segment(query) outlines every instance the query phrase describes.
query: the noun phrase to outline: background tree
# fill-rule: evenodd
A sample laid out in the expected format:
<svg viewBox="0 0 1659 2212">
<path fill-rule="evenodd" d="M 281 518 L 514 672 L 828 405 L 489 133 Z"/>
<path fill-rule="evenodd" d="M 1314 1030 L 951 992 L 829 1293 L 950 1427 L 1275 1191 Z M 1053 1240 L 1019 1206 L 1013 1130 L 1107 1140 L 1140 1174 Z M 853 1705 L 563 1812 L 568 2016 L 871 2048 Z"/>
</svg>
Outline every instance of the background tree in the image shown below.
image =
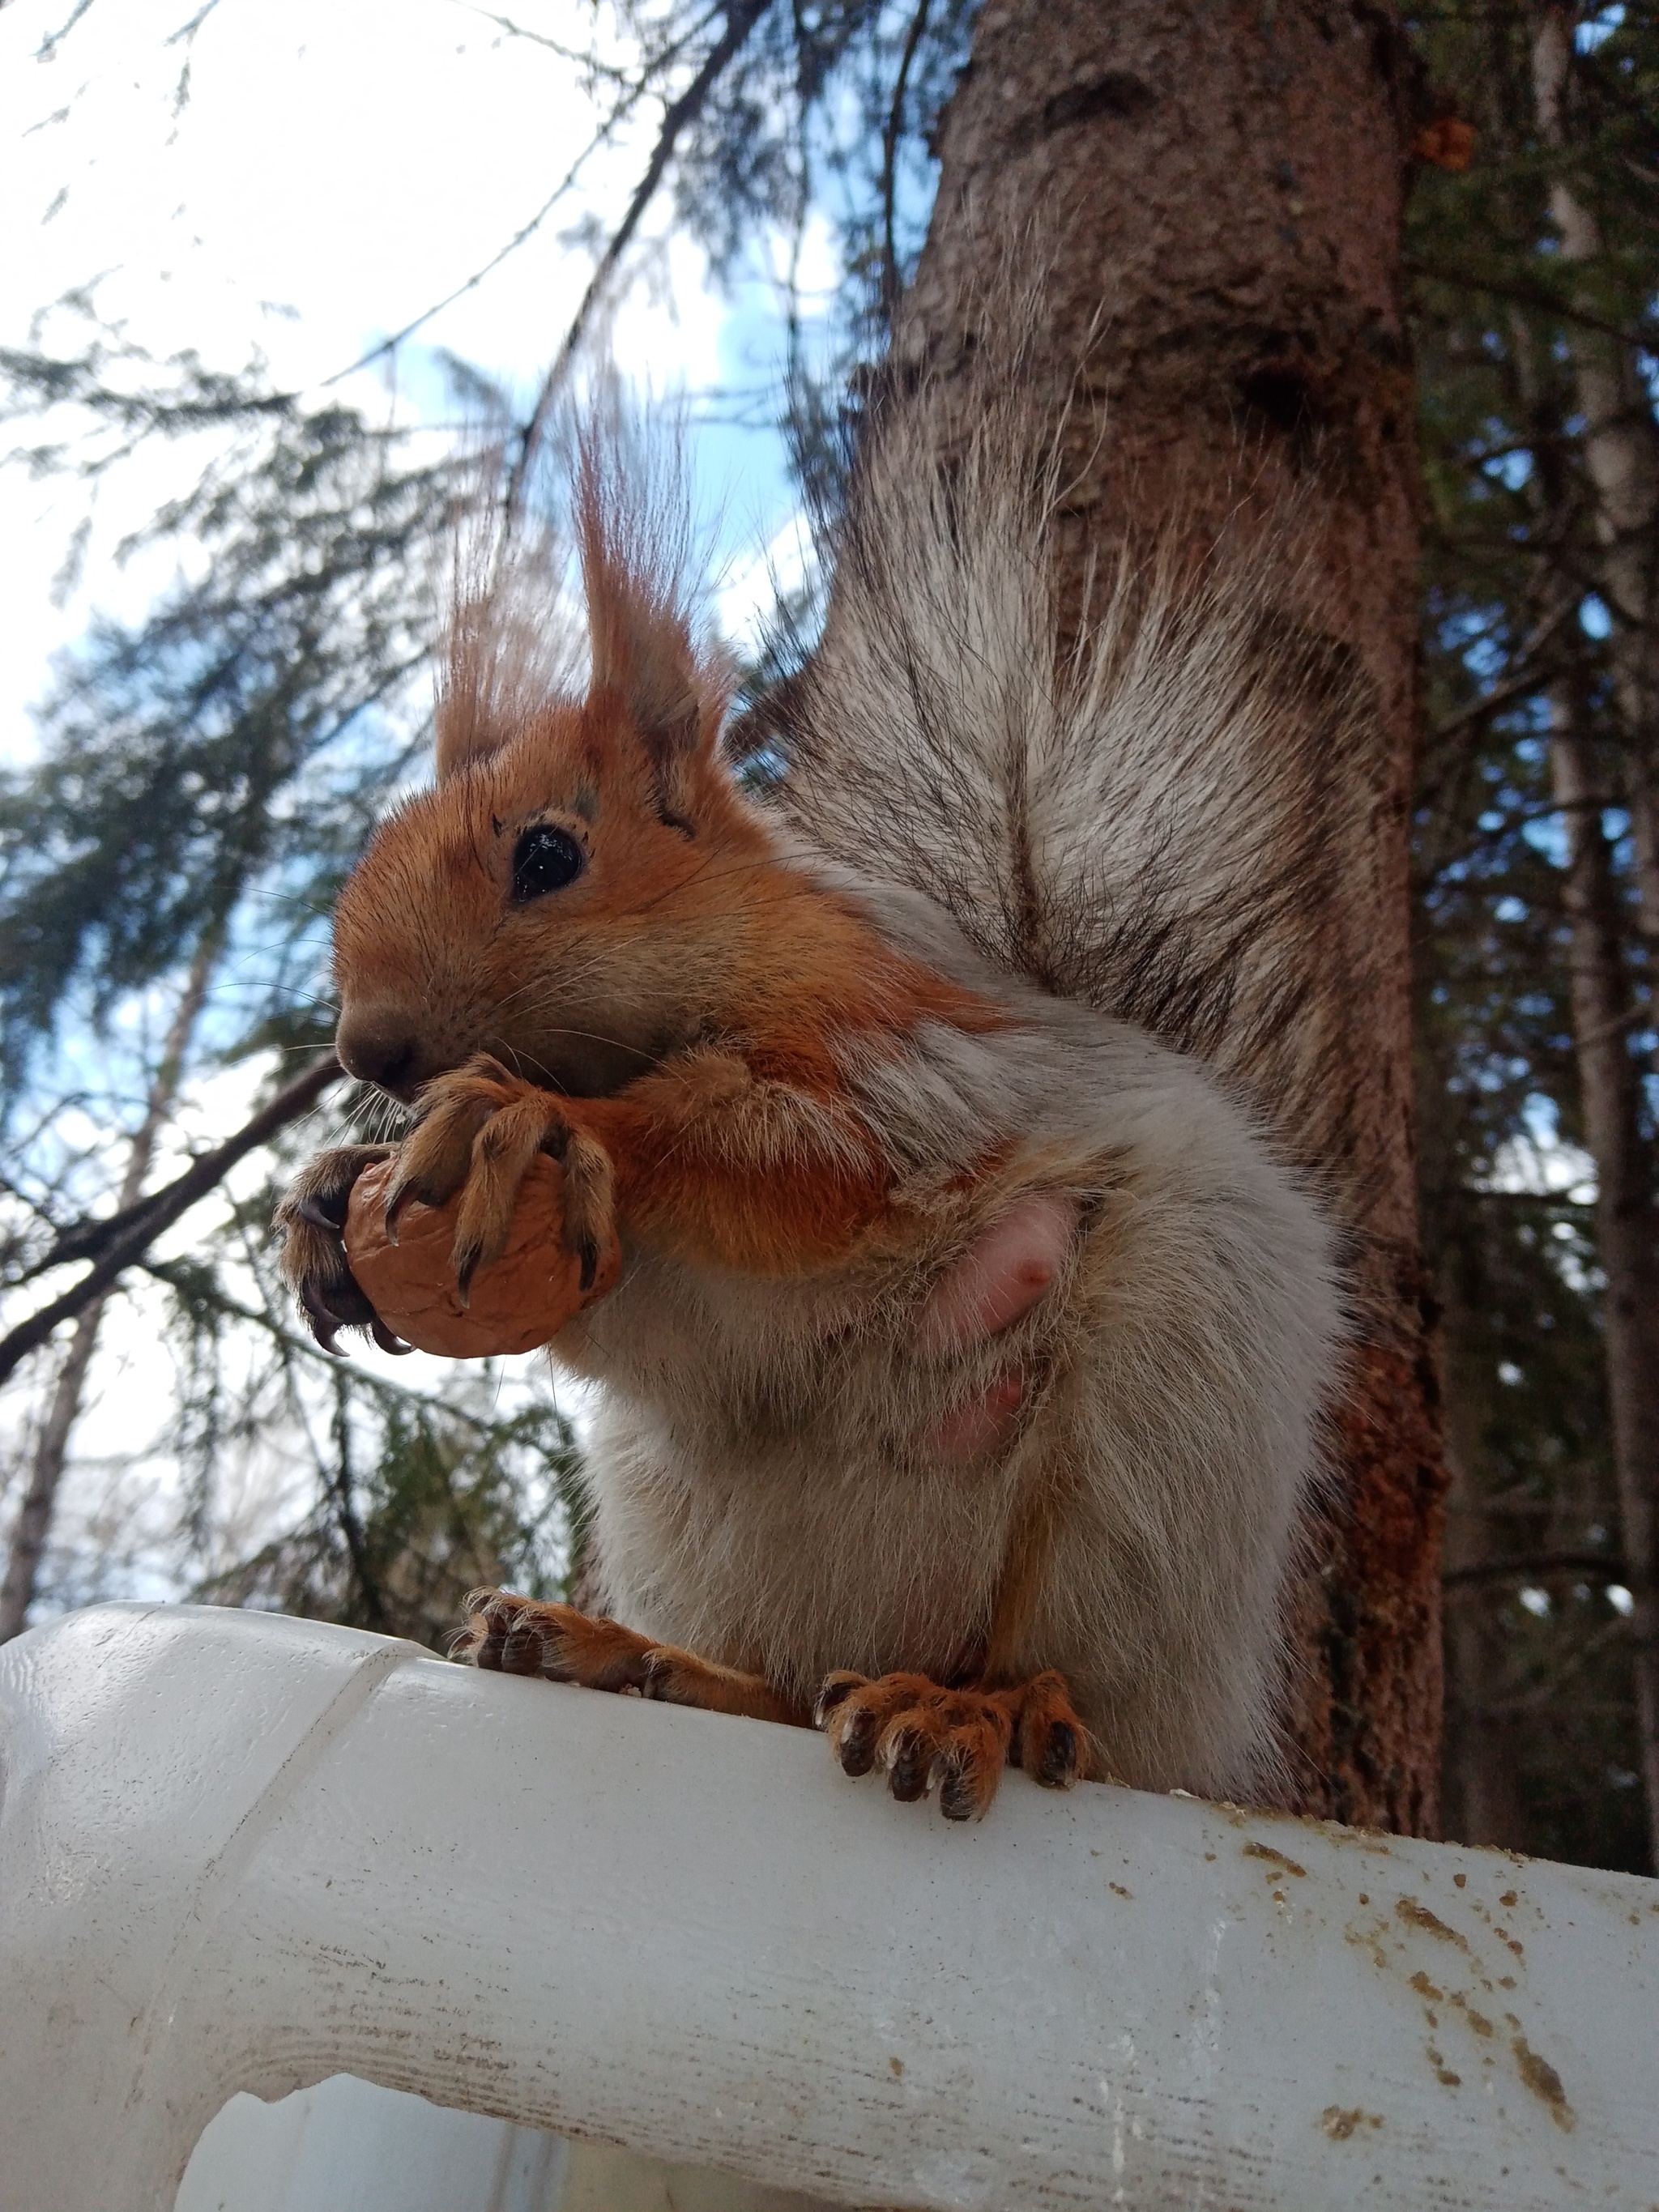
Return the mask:
<svg viewBox="0 0 1659 2212">
<path fill-rule="evenodd" d="M 1419 1020 L 1425 1218 L 1446 1303 L 1448 1399 L 1457 1476 L 1451 1516 L 1449 1815 L 1471 1838 L 1646 1867 L 1659 1812 L 1652 1782 L 1652 1513 L 1659 1432 L 1659 1342 L 1655 1341 L 1652 925 L 1644 812 L 1652 755 L 1656 509 L 1644 491 L 1654 444 L 1652 349 L 1658 192 L 1653 10 L 1516 7 L 1425 11 L 1416 32 L 1447 111 L 1471 125 L 1467 169 L 1425 175 L 1414 196 L 1410 236 L 1428 493 L 1424 637 L 1430 725 L 1417 812 Z"/>
</svg>

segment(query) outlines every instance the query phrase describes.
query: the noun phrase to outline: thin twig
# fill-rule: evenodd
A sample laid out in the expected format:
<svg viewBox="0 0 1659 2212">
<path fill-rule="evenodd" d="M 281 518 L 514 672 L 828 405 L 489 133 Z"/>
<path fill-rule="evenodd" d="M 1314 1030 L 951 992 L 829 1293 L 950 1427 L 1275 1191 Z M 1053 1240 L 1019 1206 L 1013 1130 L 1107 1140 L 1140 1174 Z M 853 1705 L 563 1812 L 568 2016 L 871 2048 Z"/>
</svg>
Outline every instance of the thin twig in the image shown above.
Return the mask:
<svg viewBox="0 0 1659 2212">
<path fill-rule="evenodd" d="M 590 72 L 593 77 L 605 79 L 617 85 L 627 82 L 627 71 L 617 64 L 602 62 L 591 49 L 585 53 L 548 35 L 520 24 L 511 17 L 476 6 L 469 10 L 497 27 L 508 36 L 529 42 L 547 50 L 559 58 Z"/>
<path fill-rule="evenodd" d="M 1563 1573 L 1575 1573 L 1618 1586 L 1625 1582 L 1628 1572 L 1622 1562 L 1604 1553 L 1553 1553 L 1479 1562 L 1448 1570 L 1441 1577 L 1443 1588 L 1507 1579 L 1522 1580 Z"/>
<path fill-rule="evenodd" d="M 1579 604 L 1577 594 L 1562 594 L 1555 609 L 1536 623 L 1511 659 L 1511 672 L 1507 680 L 1437 726 L 1430 732 L 1429 744 L 1438 745 L 1471 726 L 1478 726 L 1518 698 L 1530 695 L 1559 673 L 1559 670 L 1540 671 L 1537 666 L 1538 655 Z"/>
<path fill-rule="evenodd" d="M 1464 1194 L 1475 1198 L 1483 1203 L 1492 1202 L 1532 1206 L 1564 1207 L 1583 1212 L 1594 1212 L 1595 1200 L 1573 1197 L 1569 1190 L 1542 1192 L 1493 1188 L 1477 1186 L 1464 1186 Z M 1545 1510 L 1543 1502 L 1536 1502 L 1529 1510 Z"/>
<path fill-rule="evenodd" d="M 441 313 L 481 285 L 501 264 L 536 234 L 548 216 L 572 187 L 582 167 L 632 110 L 648 88 L 643 79 L 623 100 L 620 100 L 574 161 L 562 180 L 539 209 L 489 261 L 449 293 L 347 366 L 323 380 L 324 389 L 340 382 L 389 355 Z"/>
<path fill-rule="evenodd" d="M 897 313 L 901 289 L 897 264 L 896 232 L 896 153 L 902 130 L 904 104 L 911 69 L 928 20 L 930 0 L 920 0 L 907 33 L 884 131 L 881 185 L 884 224 L 884 250 L 882 288 L 884 318 L 890 332 Z"/>
<path fill-rule="evenodd" d="M 268 1310 L 248 1305 L 220 1289 L 216 1284 L 191 1277 L 178 1264 L 146 1256 L 137 1263 L 147 1274 L 180 1297 L 200 1300 L 226 1319 L 237 1321 L 263 1329 L 284 1352 L 309 1362 L 332 1377 L 340 1370 L 337 1357 L 325 1352 L 314 1339 L 289 1329 Z M 397 1401 L 414 1410 L 423 1410 L 463 1424 L 485 1437 L 495 1434 L 497 1423 L 425 1389 L 399 1382 L 359 1364 L 350 1370 L 354 1382 L 376 1398 Z"/>
<path fill-rule="evenodd" d="M 665 108 L 650 159 L 597 266 L 541 387 L 530 417 L 524 427 L 503 504 L 503 533 L 510 536 L 520 514 L 531 469 L 572 363 L 595 313 L 659 185 L 684 130 L 697 118 L 714 88 L 770 4 L 770 0 L 741 0 L 727 10 L 724 30 L 685 91 Z"/>
<path fill-rule="evenodd" d="M 1402 258 L 1401 265 L 1407 274 L 1481 294 L 1559 317 L 1604 334 L 1632 349 L 1647 349 L 1653 344 L 1652 333 L 1628 329 L 1570 305 L 1540 288 L 1522 286 L 1490 276 L 1450 269 L 1408 256 Z"/>
<path fill-rule="evenodd" d="M 117 1239 L 125 1240 L 132 1231 L 171 1208 L 175 1196 L 189 1184 L 204 1194 L 246 1152 L 307 1109 L 326 1085 L 343 1072 L 331 1057 L 304 1072 L 221 1146 L 198 1157 L 177 1181 L 109 1216 L 74 1223 L 61 1231 L 54 1245 L 21 1279 L 27 1281 L 61 1266 L 100 1259 Z M 179 1216 L 174 1208 L 160 1224 L 164 1227 Z M 200 1181 L 204 1170 L 213 1170 L 206 1181 Z M 184 1206 L 196 1201 L 187 1195 Z"/>
<path fill-rule="evenodd" d="M 45 34 L 33 58 L 42 62 L 55 59 L 58 50 L 70 33 L 89 10 L 94 0 L 77 0 L 70 15 L 58 30 Z"/>
<path fill-rule="evenodd" d="M 331 1054 L 285 1087 L 226 1143 L 198 1157 L 184 1174 L 148 1200 L 100 1225 L 112 1232 L 94 1267 L 72 1288 L 9 1332 L 0 1341 L 0 1384 L 8 1379 L 25 1357 L 46 1341 L 61 1323 L 76 1316 L 128 1267 L 141 1260 L 151 1243 L 218 1184 L 234 1164 L 313 1106 L 321 1094 L 344 1073 L 339 1063 Z"/>
<path fill-rule="evenodd" d="M 1624 1616 L 1617 1614 L 1594 1633 L 1553 1673 L 1531 1690 L 1510 1698 L 1492 1703 L 1483 1708 L 1490 1716 L 1498 1717 L 1541 1710 L 1560 1693 L 1602 1650 L 1630 1636 L 1630 1624 Z"/>
</svg>

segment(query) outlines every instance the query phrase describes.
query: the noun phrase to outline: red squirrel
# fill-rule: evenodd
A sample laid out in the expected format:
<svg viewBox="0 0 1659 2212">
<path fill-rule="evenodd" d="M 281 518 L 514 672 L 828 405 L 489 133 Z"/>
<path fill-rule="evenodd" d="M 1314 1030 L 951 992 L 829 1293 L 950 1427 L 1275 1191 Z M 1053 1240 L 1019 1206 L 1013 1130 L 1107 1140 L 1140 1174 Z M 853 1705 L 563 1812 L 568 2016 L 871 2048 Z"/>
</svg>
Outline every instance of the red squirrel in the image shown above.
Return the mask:
<svg viewBox="0 0 1659 2212">
<path fill-rule="evenodd" d="M 586 449 L 574 501 L 589 634 L 586 684 L 541 679 L 496 589 L 458 611 L 440 698 L 435 781 L 385 820 L 344 889 L 335 922 L 341 1060 L 414 1109 L 386 1211 L 461 1196 L 454 1255 L 462 1279 L 502 1248 L 520 1176 L 538 1151 L 563 1164 L 565 1243 L 586 1270 L 616 1225 L 621 1279 L 553 1340 L 554 1360 L 603 1386 L 589 1468 L 602 1615 L 489 1590 L 472 1599 L 465 1648 L 477 1665 L 825 1729 L 840 1765 L 962 1820 L 984 1813 L 1009 1762 L 1048 1786 L 1091 1776 L 1237 1796 L 1273 1792 L 1282 1678 L 1281 1594 L 1339 1367 L 1343 1304 L 1330 1222 L 1260 1097 L 1312 1124 L 1321 1063 L 1293 933 L 1350 831 L 1329 806 L 1292 823 L 1227 778 L 1293 737 L 1313 763 L 1364 717 L 1333 680 L 1308 708 L 1309 682 L 1248 580 L 1180 595 L 1164 571 L 1123 580 L 1079 645 L 1057 649 L 1040 469 L 1012 416 L 991 407 L 945 475 L 920 434 L 889 438 L 860 473 L 825 639 L 783 708 L 778 791 L 757 797 L 726 757 L 727 665 L 697 639 L 662 526 L 597 438 Z M 385 1147 L 324 1153 L 283 1202 L 284 1268 L 319 1334 L 376 1326 L 339 1236 L 353 1180 Z"/>
</svg>

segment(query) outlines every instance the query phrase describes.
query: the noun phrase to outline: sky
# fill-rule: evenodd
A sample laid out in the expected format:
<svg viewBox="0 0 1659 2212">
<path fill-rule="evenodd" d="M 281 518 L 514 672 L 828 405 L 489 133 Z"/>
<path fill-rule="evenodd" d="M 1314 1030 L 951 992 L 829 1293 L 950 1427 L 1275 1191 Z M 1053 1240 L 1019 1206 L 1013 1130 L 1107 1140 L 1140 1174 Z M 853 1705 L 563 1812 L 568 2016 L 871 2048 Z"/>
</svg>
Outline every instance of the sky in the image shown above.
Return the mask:
<svg viewBox="0 0 1659 2212">
<path fill-rule="evenodd" d="M 216 0 L 190 40 L 179 36 L 200 0 L 93 0 L 59 40 L 77 0 L 11 0 L 0 15 L 0 345 L 24 343 L 38 312 L 75 288 L 91 287 L 100 313 L 161 356 L 191 347 L 210 365 L 231 370 L 263 352 L 278 384 L 312 393 L 464 283 L 532 218 L 592 132 L 592 111 L 570 63 L 461 0 Z M 179 452 L 135 459 L 99 492 L 82 588 L 55 605 L 52 582 L 87 500 L 79 487 L 0 470 L 0 757 L 29 749 L 27 702 L 43 689 L 50 652 L 80 635 L 94 605 L 131 619 L 167 582 L 173 555 L 117 569 L 113 547 L 185 478 L 190 456 Z M 552 352 L 592 270 L 588 254 L 560 236 L 578 215 L 615 210 L 638 168 L 639 135 L 582 171 L 582 190 L 485 280 L 425 325 L 397 359 L 343 378 L 336 389 L 368 411 L 431 422 L 447 404 L 432 349 L 444 347 L 527 392 Z M 763 272 L 731 300 L 710 291 L 696 251 L 681 239 L 616 314 L 612 349 L 627 374 L 659 396 L 764 386 L 775 374 L 781 331 Z M 776 434 L 722 427 L 697 435 L 699 496 L 720 518 L 723 617 L 737 625 L 762 595 L 763 548 L 793 542 L 793 504 Z M 515 21 L 580 47 L 592 17 L 578 0 L 524 0 Z M 62 320 L 44 332 L 72 342 Z"/>
<path fill-rule="evenodd" d="M 579 215 L 614 211 L 638 170 L 638 137 L 583 171 L 583 192 L 386 362 L 349 373 L 380 341 L 466 283 L 541 207 L 592 131 L 592 112 L 571 64 L 460 0 L 0 0 L 0 347 L 27 343 L 41 311 L 75 289 L 90 289 L 100 314 L 161 357 L 191 348 L 210 366 L 234 370 L 263 353 L 278 385 L 314 396 L 328 383 L 368 414 L 433 423 L 447 405 L 433 349 L 447 348 L 521 392 L 532 392 L 591 272 L 589 255 L 559 234 Z M 137 620 L 173 574 L 174 550 L 117 564 L 118 543 L 190 481 L 201 457 L 176 448 L 137 457 L 104 481 L 90 507 L 83 487 L 0 466 L 0 760 L 26 758 L 34 743 L 27 708 L 47 684 L 52 654 L 82 634 L 93 609 Z M 732 299 L 710 290 L 696 251 L 680 240 L 617 311 L 611 345 L 623 374 L 659 397 L 763 386 L 775 374 L 781 331 L 763 270 Z M 142 1287 L 109 1308 L 89 1404 L 76 1433 L 77 1511 L 84 1522 L 106 1513 L 137 1562 L 118 1586 L 144 1591 L 173 1508 L 164 1476 L 103 1496 L 99 1467 L 166 1419 L 171 1377 L 157 1370 L 155 1297 Z M 728 631 L 739 630 L 799 560 L 794 507 L 776 434 L 716 426 L 693 434 L 696 490 L 717 540 L 716 611 Z M 182 1118 L 172 1150 L 235 1124 L 262 1071 L 245 1064 L 210 1077 Z M 518 0 L 516 21 L 580 48 L 593 17 L 579 0 Z M 82 517 L 93 529 L 77 588 L 53 588 Z M 397 1378 L 431 1386 L 442 1364 L 416 1357 Z M 69 319 L 46 319 L 42 341 L 76 342 Z M 188 1220 L 169 1243 L 188 1246 Z"/>
</svg>

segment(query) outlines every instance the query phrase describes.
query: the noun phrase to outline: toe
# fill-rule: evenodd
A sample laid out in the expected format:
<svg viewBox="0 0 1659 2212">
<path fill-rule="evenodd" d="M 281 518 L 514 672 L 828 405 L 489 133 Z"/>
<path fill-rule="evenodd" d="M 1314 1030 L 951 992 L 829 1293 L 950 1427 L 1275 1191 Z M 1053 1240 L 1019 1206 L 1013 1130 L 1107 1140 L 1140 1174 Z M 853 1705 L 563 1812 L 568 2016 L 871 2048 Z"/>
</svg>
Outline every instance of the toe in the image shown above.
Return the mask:
<svg viewBox="0 0 1659 2212">
<path fill-rule="evenodd" d="M 454 1656 L 484 1671 L 501 1671 L 502 1649 L 505 1638 L 505 1616 L 502 1609 L 497 1606 L 484 1607 L 475 1604 L 474 1600 L 489 1594 L 475 1592 L 467 1605 L 471 1617 L 457 1636 Z"/>
<path fill-rule="evenodd" d="M 820 1689 L 813 1713 L 814 1726 L 821 1729 L 826 1727 L 830 1716 L 842 1705 L 852 1692 L 868 1685 L 868 1678 L 851 1671 L 837 1671 L 826 1677 Z"/>
<path fill-rule="evenodd" d="M 541 1627 L 530 1607 L 514 1610 L 507 1619 L 501 1651 L 500 1670 L 506 1673 L 538 1678 L 548 1669 L 548 1658 Z"/>
<path fill-rule="evenodd" d="M 1042 1787 L 1068 1789 L 1090 1765 L 1089 1738 L 1072 1705 L 1064 1679 L 1056 1673 L 1041 1674 L 1028 1686 L 1019 1719 L 1015 1758 Z"/>
<path fill-rule="evenodd" d="M 928 1795 L 938 1746 L 934 1733 L 919 1714 L 902 1715 L 884 1731 L 878 1748 L 882 1765 L 885 1767 L 892 1796 L 901 1802 L 914 1802 Z"/>
<path fill-rule="evenodd" d="M 958 1744 L 940 1757 L 939 1775 L 940 1809 L 945 1819 L 959 1823 L 983 1817 L 994 1796 L 1000 1778 L 1000 1765 L 988 1765 L 970 1747 Z"/>
<path fill-rule="evenodd" d="M 831 1749 L 845 1773 L 855 1778 L 869 1774 L 875 1765 L 877 1742 L 881 1723 L 880 1715 L 866 1696 L 857 1692 L 848 1697 L 831 1716 L 826 1729 Z"/>
<path fill-rule="evenodd" d="M 1075 1729 L 1066 1720 L 1055 1720 L 1048 1724 L 1043 1733 L 1043 1740 L 1029 1770 L 1036 1782 L 1048 1788 L 1067 1788 L 1078 1778 L 1079 1747 Z"/>
</svg>

